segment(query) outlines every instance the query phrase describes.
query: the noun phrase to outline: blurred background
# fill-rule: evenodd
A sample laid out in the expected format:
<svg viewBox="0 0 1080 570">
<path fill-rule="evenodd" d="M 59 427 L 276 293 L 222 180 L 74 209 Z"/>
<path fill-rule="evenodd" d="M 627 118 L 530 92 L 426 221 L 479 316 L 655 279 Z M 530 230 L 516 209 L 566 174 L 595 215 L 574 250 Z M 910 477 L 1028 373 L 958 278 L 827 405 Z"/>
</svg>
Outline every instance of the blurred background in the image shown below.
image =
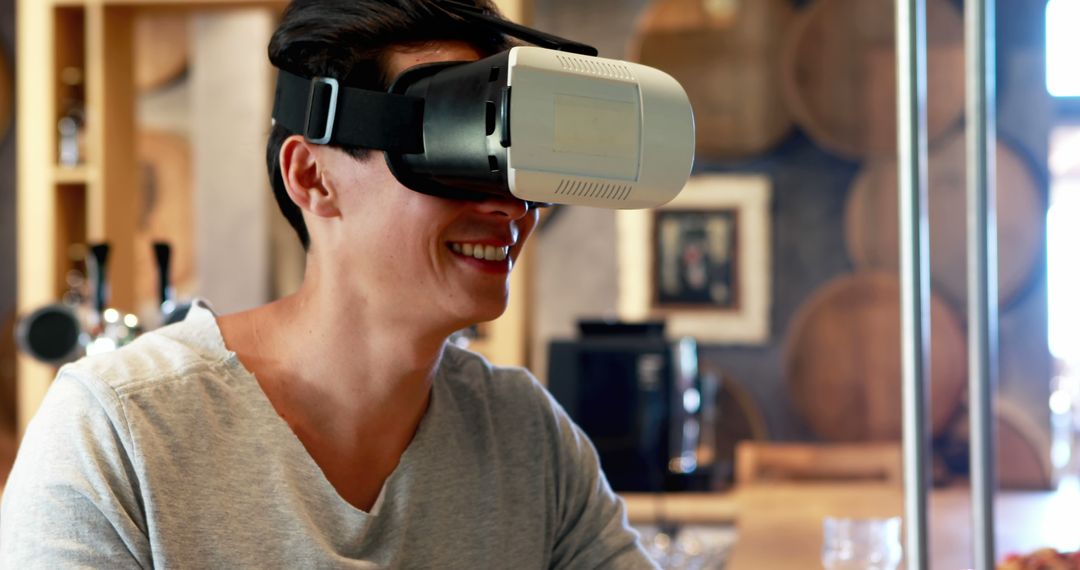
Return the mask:
<svg viewBox="0 0 1080 570">
<path fill-rule="evenodd" d="M 511 307 L 502 318 L 454 337 L 499 364 L 529 366 L 593 439 L 612 485 L 627 498 L 632 520 L 668 567 L 806 568 L 799 555 L 819 559 L 822 517 L 900 515 L 900 323 L 894 8 L 890 0 L 499 0 L 501 10 L 515 20 L 598 47 L 602 57 L 637 61 L 667 71 L 685 86 L 695 110 L 698 133 L 695 173 L 681 196 L 662 209 L 640 213 L 562 206 L 548 210 L 513 278 Z M 180 315 L 171 310 L 196 296 L 209 299 L 220 313 L 245 309 L 293 291 L 303 277 L 303 253 L 272 201 L 263 156 L 275 76 L 264 53 L 282 3 L 251 0 L 0 0 L 0 472 L 7 473 L 18 439 L 61 363 L 89 351 L 108 349 Z M 1080 413 L 1080 222 L 1080 75 L 1075 64 L 1080 0 L 998 0 L 996 41 L 999 363 L 997 430 L 1001 555 L 1044 547 L 1080 550 L 1080 537 L 1057 529 L 1070 521 L 1051 513 L 1080 513 L 1075 481 Z M 936 569 L 970 565 L 966 491 L 968 461 L 963 2 L 927 0 L 929 216 L 932 290 L 931 372 L 934 508 L 931 530 Z M 769 550 L 780 528 L 794 536 L 786 559 Z M 110 294 L 98 300 L 101 278 Z"/>
</svg>

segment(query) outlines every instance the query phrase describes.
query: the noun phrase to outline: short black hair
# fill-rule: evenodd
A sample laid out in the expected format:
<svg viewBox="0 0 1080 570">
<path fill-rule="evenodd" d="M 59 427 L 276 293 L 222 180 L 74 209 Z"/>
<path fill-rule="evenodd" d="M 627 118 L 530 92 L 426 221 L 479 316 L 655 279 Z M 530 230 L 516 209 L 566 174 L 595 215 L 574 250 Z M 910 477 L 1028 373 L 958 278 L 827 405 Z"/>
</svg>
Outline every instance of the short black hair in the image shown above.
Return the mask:
<svg viewBox="0 0 1080 570">
<path fill-rule="evenodd" d="M 334 77 L 346 85 L 369 89 L 385 90 L 394 78 L 387 76 L 384 61 L 389 47 L 419 45 L 437 41 L 462 41 L 474 46 L 481 54 L 489 55 L 508 49 L 512 43 L 505 36 L 451 16 L 434 4 L 440 0 L 295 0 L 286 8 L 268 46 L 269 59 L 274 66 L 304 77 Z M 280 210 L 296 232 L 305 250 L 310 247 L 310 237 L 299 207 L 289 198 L 278 164 L 278 156 L 284 140 L 293 133 L 276 124 L 269 134 L 266 152 L 267 166 L 274 195 Z M 358 160 L 364 158 L 370 150 L 364 148 L 335 145 Z M 471 4 L 499 14 L 491 0 L 466 0 Z"/>
</svg>

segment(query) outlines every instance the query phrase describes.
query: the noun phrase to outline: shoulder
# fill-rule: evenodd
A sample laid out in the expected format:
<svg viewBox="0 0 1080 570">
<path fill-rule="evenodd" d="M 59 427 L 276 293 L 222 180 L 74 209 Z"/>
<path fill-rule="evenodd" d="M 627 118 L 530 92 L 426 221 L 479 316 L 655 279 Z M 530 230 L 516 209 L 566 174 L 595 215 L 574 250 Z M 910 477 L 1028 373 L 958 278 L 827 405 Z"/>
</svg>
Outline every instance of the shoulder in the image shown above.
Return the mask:
<svg viewBox="0 0 1080 570">
<path fill-rule="evenodd" d="M 90 390 L 98 392 L 111 392 L 121 398 L 147 387 L 166 384 L 191 374 L 223 370 L 231 365 L 232 359 L 217 331 L 213 315 L 208 309 L 193 310 L 188 319 L 179 323 L 143 334 L 133 342 L 115 351 L 86 357 L 62 368 L 58 376 L 76 379 Z"/>
<path fill-rule="evenodd" d="M 529 370 L 521 367 L 501 366 L 492 364 L 482 355 L 448 344 L 443 355 L 439 380 L 446 383 L 456 392 L 474 395 L 476 397 L 496 401 L 505 405 L 512 405 L 516 402 L 523 403 L 549 405 L 549 396 L 547 391 Z"/>
<path fill-rule="evenodd" d="M 438 382 L 443 382 L 446 390 L 459 405 L 490 416 L 498 423 L 502 421 L 513 423 L 518 429 L 543 430 L 553 434 L 557 430 L 560 419 L 565 414 L 546 389 L 529 370 L 521 367 L 510 367 L 493 365 L 483 356 L 448 344 L 444 353 Z"/>
<path fill-rule="evenodd" d="M 492 365 L 484 356 L 449 345 L 446 351 L 439 381 L 446 383 L 441 393 L 448 393 L 461 414 L 471 414 L 473 422 L 484 421 L 503 439 L 513 440 L 513 444 L 545 454 L 555 462 L 548 466 L 557 469 L 571 456 L 576 457 L 591 448 L 586 436 L 544 386 L 525 368 Z"/>
<path fill-rule="evenodd" d="M 531 392 L 543 388 L 535 378 L 527 369 L 519 367 L 498 366 L 493 364 L 480 354 L 448 344 L 443 352 L 443 360 L 440 367 L 444 380 L 464 388 L 487 391 L 508 392 Z"/>
<path fill-rule="evenodd" d="M 207 395 L 221 395 L 219 387 L 236 377 L 238 362 L 225 348 L 217 332 L 213 315 L 208 309 L 192 312 L 183 322 L 143 334 L 133 342 L 115 351 L 85 357 L 60 369 L 32 422 L 38 424 L 44 433 L 114 430 L 121 439 L 135 438 L 150 425 L 159 425 L 163 422 L 198 422 L 201 414 L 183 413 L 206 408 Z"/>
<path fill-rule="evenodd" d="M 557 458 L 556 464 L 576 470 L 583 460 L 589 469 L 595 469 L 595 452 L 589 439 L 546 388 L 526 369 L 518 367 L 504 367 L 492 365 L 483 356 L 455 347 L 448 347 L 447 355 L 445 378 L 460 402 L 463 394 L 482 403 L 483 409 L 496 428 L 526 440 L 533 446 L 543 442 Z M 472 408 L 476 413 L 482 409 Z"/>
</svg>

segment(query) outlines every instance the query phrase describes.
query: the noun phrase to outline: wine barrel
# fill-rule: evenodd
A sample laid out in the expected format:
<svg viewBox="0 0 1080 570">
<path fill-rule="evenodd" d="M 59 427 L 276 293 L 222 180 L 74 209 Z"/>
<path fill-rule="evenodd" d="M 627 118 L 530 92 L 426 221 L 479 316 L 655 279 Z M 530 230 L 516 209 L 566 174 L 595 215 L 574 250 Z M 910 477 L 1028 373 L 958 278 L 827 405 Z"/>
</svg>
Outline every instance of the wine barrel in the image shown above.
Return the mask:
<svg viewBox="0 0 1080 570">
<path fill-rule="evenodd" d="M 928 196 L 931 278 L 933 284 L 958 310 L 966 306 L 966 209 L 965 140 L 963 132 L 955 132 L 930 149 L 928 173 Z M 1029 282 L 1041 257 L 1045 232 L 1045 212 L 1040 190 L 1034 176 L 1020 157 L 1000 140 L 997 147 L 998 287 L 999 305 L 1004 306 L 1016 298 Z M 856 266 L 862 269 L 896 270 L 899 262 L 897 168 L 895 159 L 877 159 L 866 164 L 856 179 L 849 196 L 845 214 L 845 234 L 849 253 Z"/>
<path fill-rule="evenodd" d="M 694 110 L 697 130 L 696 150 L 699 157 L 726 160 L 745 158 L 768 150 L 783 140 L 794 125 L 781 93 L 779 67 L 784 37 L 795 14 L 789 0 L 655 0 L 644 12 L 629 50 L 629 58 L 670 73 L 685 88 Z"/>
<path fill-rule="evenodd" d="M 1051 460 L 1051 443 L 1048 431 L 1032 414 L 1013 401 L 999 398 L 995 409 L 996 429 L 996 474 L 999 485 L 1004 489 L 1053 490 L 1054 472 Z"/>
<path fill-rule="evenodd" d="M 189 46 L 187 16 L 182 12 L 166 10 L 139 11 L 134 24 L 134 70 L 135 84 L 139 92 L 152 91 L 169 83 L 184 73 L 188 64 Z"/>
<path fill-rule="evenodd" d="M 1017 490 L 1052 490 L 1056 477 L 1051 458 L 1051 436 L 1048 425 L 1039 421 L 1038 416 L 1015 401 L 1000 395 L 996 400 L 994 419 L 996 442 L 995 461 L 997 482 L 1002 489 Z M 963 408 L 953 421 L 950 431 L 947 435 L 952 471 L 965 476 L 971 473 L 970 456 L 971 435 L 970 424 L 970 410 Z"/>
<path fill-rule="evenodd" d="M 742 383 L 725 372 L 721 374 L 712 413 L 713 438 L 714 452 L 712 490 L 723 490 L 735 484 L 738 467 L 736 450 L 741 441 L 767 441 L 769 437 L 768 427 L 763 411 L 752 395 Z M 703 433 L 703 438 L 709 435 Z"/>
<path fill-rule="evenodd" d="M 796 20 L 792 27 L 791 40 L 784 50 L 782 67 L 783 91 L 796 122 L 821 146 L 838 155 L 854 159 L 896 154 L 896 91 L 895 8 L 892 0 L 816 0 Z M 927 0 L 927 130 L 931 140 L 945 133 L 962 115 L 964 104 L 963 22 L 960 13 L 949 0 Z"/>
<path fill-rule="evenodd" d="M 899 279 L 894 273 L 868 272 L 842 276 L 828 283 L 814 294 L 799 310 L 788 332 L 785 349 L 785 371 L 794 405 L 817 435 L 831 441 L 896 440 L 901 438 L 902 417 L 901 394 L 901 324 Z M 966 384 L 965 335 L 959 319 L 944 301 L 934 295 L 931 300 L 931 423 L 935 434 L 946 428 L 950 417 L 961 400 Z"/>
</svg>

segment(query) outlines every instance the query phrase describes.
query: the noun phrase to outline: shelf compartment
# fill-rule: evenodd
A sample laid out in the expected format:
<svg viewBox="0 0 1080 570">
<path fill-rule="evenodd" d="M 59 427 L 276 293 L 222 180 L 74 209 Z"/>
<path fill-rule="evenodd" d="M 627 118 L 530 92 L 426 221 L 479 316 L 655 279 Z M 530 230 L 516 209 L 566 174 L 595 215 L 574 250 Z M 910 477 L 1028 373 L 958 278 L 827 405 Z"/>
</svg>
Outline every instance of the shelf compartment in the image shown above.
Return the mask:
<svg viewBox="0 0 1080 570">
<path fill-rule="evenodd" d="M 79 7 L 57 7 L 54 11 L 53 25 L 55 37 L 62 37 L 66 41 L 54 43 L 53 79 L 55 87 L 53 93 L 53 122 L 51 126 L 55 163 L 61 163 L 60 134 L 61 119 L 67 116 L 81 117 L 82 143 L 73 146 L 79 147 L 79 162 L 85 162 L 86 68 L 86 11 Z"/>
</svg>

